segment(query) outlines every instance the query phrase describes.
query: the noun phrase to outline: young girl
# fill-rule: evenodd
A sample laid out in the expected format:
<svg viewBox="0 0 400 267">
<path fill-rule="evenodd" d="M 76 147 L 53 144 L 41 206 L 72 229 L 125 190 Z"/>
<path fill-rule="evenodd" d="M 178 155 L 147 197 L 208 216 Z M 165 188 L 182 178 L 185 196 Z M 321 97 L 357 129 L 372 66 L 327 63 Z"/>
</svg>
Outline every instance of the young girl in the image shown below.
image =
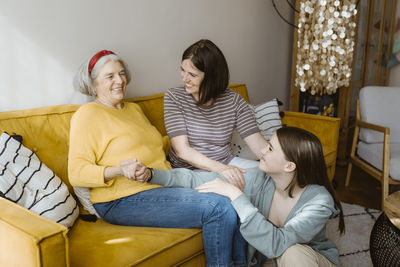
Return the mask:
<svg viewBox="0 0 400 267">
<path fill-rule="evenodd" d="M 195 172 L 185 169 L 161 170 L 149 170 L 152 174 L 151 182 L 171 187 L 194 187 L 200 192 L 213 192 L 230 198 L 231 202 L 240 218 L 241 224 L 240 231 L 249 244 L 248 259 L 250 265 L 262 265 L 261 258 L 257 251 L 269 258 L 276 258 L 278 266 L 340 266 L 338 251 L 334 244 L 325 237 L 326 220 L 339 213 L 340 218 L 339 223 L 339 231 L 344 232 L 343 214 L 341 206 L 335 195 L 327 174 L 321 143 L 316 136 L 302 129 L 291 127 L 285 127 L 278 130 L 263 151 L 258 168 L 250 169 L 244 174 L 246 185 L 243 192 L 233 185 L 216 177 L 221 176 L 216 173 L 200 172 Z"/>
</svg>

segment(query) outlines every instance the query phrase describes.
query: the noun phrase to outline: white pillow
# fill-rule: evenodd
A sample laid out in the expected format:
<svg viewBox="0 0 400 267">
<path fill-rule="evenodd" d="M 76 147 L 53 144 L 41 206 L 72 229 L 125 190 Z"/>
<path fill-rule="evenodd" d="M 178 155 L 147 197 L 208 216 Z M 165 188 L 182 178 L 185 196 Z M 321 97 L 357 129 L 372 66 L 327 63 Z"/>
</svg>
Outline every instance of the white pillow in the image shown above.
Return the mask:
<svg viewBox="0 0 400 267">
<path fill-rule="evenodd" d="M 85 210 L 86 210 L 91 214 L 95 215 L 99 218 L 101 218 L 96 211 L 93 205 L 90 200 L 90 195 L 89 188 L 85 187 L 73 187 L 75 194 Z"/>
<path fill-rule="evenodd" d="M 282 127 L 279 106 L 277 97 L 276 98 L 264 103 L 256 106 L 254 106 L 254 110 L 256 121 L 260 130 L 262 135 L 269 141 L 276 130 Z"/>
<path fill-rule="evenodd" d="M 231 144 L 231 149 L 232 153 L 235 157 L 239 157 L 252 160 L 258 160 L 257 156 L 253 154 L 253 153 L 248 146 L 240 136 L 237 132 L 236 129 L 233 133 Z"/>
<path fill-rule="evenodd" d="M 280 110 L 279 109 L 278 99 L 276 98 L 269 101 L 259 105 L 255 106 L 250 105 L 254 113 L 256 121 L 262 135 L 268 140 L 272 137 L 273 133 L 278 129 L 282 127 L 281 118 L 279 114 Z M 240 157 L 253 160 L 258 160 L 258 158 L 254 155 L 250 149 L 244 141 L 236 131 L 234 131 L 231 143 L 231 149 L 234 156 Z"/>
<path fill-rule="evenodd" d="M 22 206 L 46 218 L 61 224 L 67 227 L 71 227 L 79 215 L 79 208 L 75 200 L 62 180 L 56 176 L 54 172 L 44 165 L 34 153 L 25 147 L 18 141 L 6 133 L 3 133 L 0 137 L 0 186 L 1 196 Z"/>
</svg>

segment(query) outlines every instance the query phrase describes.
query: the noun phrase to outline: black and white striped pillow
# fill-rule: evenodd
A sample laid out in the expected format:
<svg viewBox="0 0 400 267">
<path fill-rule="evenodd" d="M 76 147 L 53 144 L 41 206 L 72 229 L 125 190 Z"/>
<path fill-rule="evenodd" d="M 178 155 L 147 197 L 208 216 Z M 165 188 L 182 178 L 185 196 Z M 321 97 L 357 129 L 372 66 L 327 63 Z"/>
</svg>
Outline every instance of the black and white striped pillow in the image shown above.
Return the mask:
<svg viewBox="0 0 400 267">
<path fill-rule="evenodd" d="M 79 214 L 79 208 L 74 198 L 69 192 L 67 187 L 60 178 L 57 177 L 54 172 L 44 165 L 34 153 L 25 147 L 18 141 L 6 133 L 3 133 L 0 137 L 0 192 L 1 196 L 22 206 L 46 218 L 68 227 L 72 226 Z"/>
<path fill-rule="evenodd" d="M 255 118 L 262 135 L 269 141 L 276 130 L 282 127 L 278 99 L 276 98 L 269 101 L 259 105 L 253 106 L 253 110 L 255 115 Z"/>
<path fill-rule="evenodd" d="M 276 98 L 262 104 L 256 106 L 250 105 L 254 113 L 255 118 L 259 129 L 262 135 L 269 141 L 276 130 L 282 127 L 279 107 L 279 103 L 277 98 Z M 254 155 L 250 149 L 236 131 L 234 131 L 231 143 L 231 150 L 233 155 L 237 157 L 241 157 L 246 159 L 257 160 L 259 159 Z"/>
</svg>

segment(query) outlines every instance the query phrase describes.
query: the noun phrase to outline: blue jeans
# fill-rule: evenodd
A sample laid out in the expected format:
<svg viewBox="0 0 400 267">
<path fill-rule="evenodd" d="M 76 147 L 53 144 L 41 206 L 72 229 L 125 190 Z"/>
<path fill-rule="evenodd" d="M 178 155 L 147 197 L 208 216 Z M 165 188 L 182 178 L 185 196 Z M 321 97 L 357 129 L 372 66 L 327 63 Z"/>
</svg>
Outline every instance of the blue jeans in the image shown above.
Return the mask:
<svg viewBox="0 0 400 267">
<path fill-rule="evenodd" d="M 211 193 L 198 193 L 195 189 L 179 188 L 166 188 L 162 187 L 140 192 L 136 194 L 115 200 L 110 202 L 93 204 L 97 212 L 105 221 L 113 224 L 133 226 L 175 228 L 202 228 L 203 232 L 203 241 L 207 262 L 207 266 L 223 266 L 246 265 L 245 249 L 246 243 L 239 230 L 240 222 L 236 212 L 230 202 L 229 198 Z"/>
</svg>

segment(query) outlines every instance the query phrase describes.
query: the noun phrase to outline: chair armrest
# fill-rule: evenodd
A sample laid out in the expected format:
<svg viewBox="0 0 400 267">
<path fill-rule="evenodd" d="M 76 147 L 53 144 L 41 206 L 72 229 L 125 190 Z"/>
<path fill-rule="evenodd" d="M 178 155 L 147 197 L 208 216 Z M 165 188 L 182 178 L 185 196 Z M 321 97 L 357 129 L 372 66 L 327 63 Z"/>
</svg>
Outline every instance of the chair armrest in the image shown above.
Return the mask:
<svg viewBox="0 0 400 267">
<path fill-rule="evenodd" d="M 66 234 L 68 229 L 63 226 L 38 215 L 4 198 L 0 198 L 0 237 L 0 266 L 69 266 L 68 259 L 68 240 Z"/>
<path fill-rule="evenodd" d="M 316 135 L 320 140 L 323 147 L 329 147 L 337 150 L 339 136 L 340 122 L 340 118 L 336 118 L 324 116 L 315 115 L 299 112 L 284 111 L 284 114 L 282 118 L 282 123 L 288 126 L 292 126 L 304 129 L 309 131 Z"/>
<path fill-rule="evenodd" d="M 282 122 L 284 125 L 296 127 L 309 131 L 316 135 L 319 139 L 322 145 L 325 160 L 329 179 L 331 180 L 334 178 L 337 154 L 339 136 L 340 122 L 340 118 L 336 118 L 324 116 L 315 115 L 299 112 L 284 111 L 283 113 Z"/>
<path fill-rule="evenodd" d="M 360 120 L 357 119 L 356 121 L 356 125 L 358 125 L 360 127 L 366 128 L 380 132 L 382 132 L 389 135 L 390 133 L 390 128 L 388 127 L 386 127 L 375 124 L 370 123 Z"/>
</svg>

